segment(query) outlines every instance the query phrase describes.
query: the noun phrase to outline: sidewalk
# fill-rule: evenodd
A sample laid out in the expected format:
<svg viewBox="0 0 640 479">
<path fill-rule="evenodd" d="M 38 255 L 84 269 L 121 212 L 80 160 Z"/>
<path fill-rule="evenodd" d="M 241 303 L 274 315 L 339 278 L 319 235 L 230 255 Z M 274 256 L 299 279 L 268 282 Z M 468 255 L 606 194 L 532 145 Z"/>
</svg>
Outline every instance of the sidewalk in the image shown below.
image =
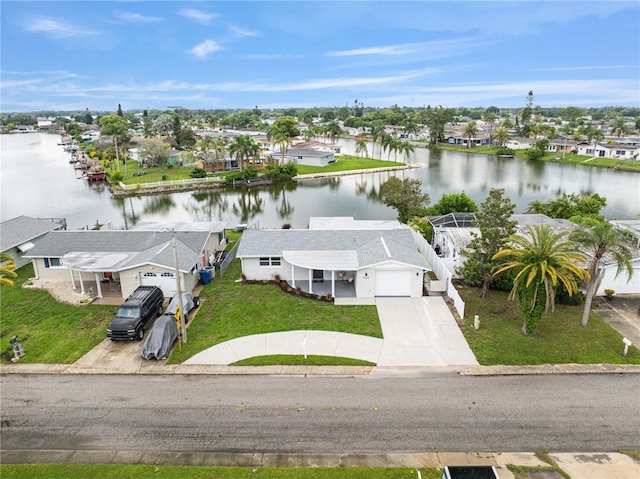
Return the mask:
<svg viewBox="0 0 640 479">
<path fill-rule="evenodd" d="M 395 467 L 412 468 L 442 468 L 446 466 L 493 466 L 501 479 L 515 479 L 514 474 L 506 467 L 509 465 L 532 468 L 533 475 L 522 473 L 521 478 L 552 479 L 563 479 L 562 475 L 548 463 L 540 459 L 533 453 L 459 453 L 455 452 L 395 453 L 316 454 L 310 453 L 239 453 L 184 451 L 62 450 L 3 450 L 2 455 L 2 464 L 47 463 L 76 464 L 135 464 L 195 466 L 278 467 L 316 467 L 333 468 L 356 467 L 391 468 Z M 556 463 L 556 467 L 574 479 L 637 479 L 640 475 L 640 461 L 623 453 L 548 453 L 549 457 Z"/>
</svg>

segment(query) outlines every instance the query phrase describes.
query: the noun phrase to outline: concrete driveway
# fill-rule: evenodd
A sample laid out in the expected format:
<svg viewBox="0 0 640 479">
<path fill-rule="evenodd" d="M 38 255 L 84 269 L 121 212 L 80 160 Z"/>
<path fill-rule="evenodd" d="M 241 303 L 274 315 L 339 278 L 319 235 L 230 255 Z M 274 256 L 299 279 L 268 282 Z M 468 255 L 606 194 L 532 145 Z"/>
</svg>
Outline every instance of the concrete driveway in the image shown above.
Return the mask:
<svg viewBox="0 0 640 479">
<path fill-rule="evenodd" d="M 446 366 L 479 365 L 443 298 L 438 295 L 418 298 L 376 298 L 376 304 L 383 332 L 384 340 L 378 363 L 378 367 L 399 366 Z"/>
<path fill-rule="evenodd" d="M 303 354 L 337 356 L 361 359 L 376 363 L 378 367 L 422 366 L 454 366 L 478 364 L 447 305 L 442 297 L 425 297 L 421 298 L 375 298 L 384 338 L 379 339 L 366 336 L 326 331 L 295 331 L 261 334 L 239 338 L 216 345 L 193 356 L 185 364 L 207 364 L 224 365 L 255 356 L 282 354 L 297 355 Z"/>
</svg>

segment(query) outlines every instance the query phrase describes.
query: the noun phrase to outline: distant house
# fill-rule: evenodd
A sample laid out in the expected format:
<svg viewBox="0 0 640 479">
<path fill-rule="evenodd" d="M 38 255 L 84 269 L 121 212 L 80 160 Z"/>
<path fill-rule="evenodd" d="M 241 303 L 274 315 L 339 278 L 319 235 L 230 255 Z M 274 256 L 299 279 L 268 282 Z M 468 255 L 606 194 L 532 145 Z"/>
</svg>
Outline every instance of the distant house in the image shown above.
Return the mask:
<svg viewBox="0 0 640 479">
<path fill-rule="evenodd" d="M 584 155 L 594 157 L 621 159 L 637 159 L 640 154 L 640 146 L 623 144 L 596 144 L 594 149 L 594 144 L 582 143 L 577 146 L 577 153 L 580 155 Z"/>
<path fill-rule="evenodd" d="M 285 162 L 288 162 L 296 164 L 312 166 L 325 166 L 336 161 L 333 151 L 322 150 L 314 148 L 303 148 L 295 147 L 285 151 Z"/>
<path fill-rule="evenodd" d="M 483 134 L 479 134 L 471 138 L 467 137 L 462 134 L 455 134 L 446 136 L 445 141 L 449 144 L 461 145 L 468 146 L 481 146 L 490 144 L 490 139 L 489 135 Z"/>
<path fill-rule="evenodd" d="M 528 149 L 532 147 L 535 142 L 532 138 L 519 137 L 515 137 L 508 140 L 505 144 L 505 146 L 511 149 L 516 150 Z"/>
<path fill-rule="evenodd" d="M 448 221 L 438 221 L 438 217 L 431 217 L 430 222 L 434 228 L 433 247 L 449 271 L 453 273 L 454 277 L 460 277 L 456 272 L 459 267 L 463 266 L 467 258 L 464 251 L 475 236 L 481 235 L 479 228 L 473 227 L 471 221 L 468 216 L 464 216 L 464 221 L 453 221 L 454 216 L 459 214 L 451 214 Z M 603 258 L 603 268 L 605 273 L 597 294 L 604 295 L 605 289 L 611 289 L 620 294 L 640 294 L 640 219 L 624 222 L 612 222 L 619 228 L 623 228 L 636 239 L 637 245 L 632 251 L 633 257 L 631 262 L 634 272 L 630 281 L 625 270 L 617 274 L 617 264 L 611 256 L 607 255 Z M 578 226 L 569 220 L 551 218 L 542 214 L 514 214 L 510 218 L 517 223 L 516 232 L 523 233 L 528 225 L 537 225 L 546 224 L 556 231 L 571 231 Z M 589 257 L 591 252 L 584 248 L 582 252 Z M 464 215 L 473 215 L 466 212 Z"/>
<path fill-rule="evenodd" d="M 5 221 L 0 224 L 0 248 L 2 252 L 12 256 L 17 268 L 24 266 L 31 260 L 22 256 L 32 250 L 42 237 L 51 231 L 63 229 L 66 229 L 66 220 L 63 218 L 36 218 L 25 216 L 18 216 L 18 217 Z"/>
<path fill-rule="evenodd" d="M 176 292 L 175 262 L 172 240 L 175 236 L 175 241 L 181 287 L 186 291 L 192 290 L 199 281 L 199 270 L 208 265 L 210 255 L 226 246 L 224 223 L 196 223 L 164 224 L 142 223 L 133 230 L 109 230 L 53 231 L 46 234 L 25 256 L 32 260 L 36 278 L 45 281 L 69 282 L 69 288 L 80 289 L 84 295 L 90 286 L 98 297 L 102 296 L 103 284 L 116 282 L 124 299 L 140 285 L 154 285 L 160 287 L 168 298 Z"/>
<path fill-rule="evenodd" d="M 241 259 L 243 275 L 248 279 L 265 280 L 272 279 L 277 275 L 291 285 L 313 293 L 322 288 L 334 297 L 343 289 L 337 287 L 346 283 L 351 287 L 351 294 L 360 297 L 393 296 L 420 297 L 423 293 L 424 273 L 430 269 L 426 260 L 418 251 L 411 229 L 396 222 L 369 222 L 361 223 L 352 219 L 313 219 L 309 222 L 315 229 L 289 229 L 265 230 L 249 229 L 244 232 L 236 256 Z"/>
</svg>

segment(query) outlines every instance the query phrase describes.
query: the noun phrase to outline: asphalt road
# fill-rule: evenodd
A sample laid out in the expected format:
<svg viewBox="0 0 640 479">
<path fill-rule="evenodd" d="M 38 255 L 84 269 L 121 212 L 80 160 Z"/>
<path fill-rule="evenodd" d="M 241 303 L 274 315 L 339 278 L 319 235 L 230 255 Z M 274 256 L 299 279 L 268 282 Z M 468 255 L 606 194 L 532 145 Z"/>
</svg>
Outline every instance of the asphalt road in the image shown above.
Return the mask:
<svg viewBox="0 0 640 479">
<path fill-rule="evenodd" d="M 1 378 L 1 449 L 92 450 L 97 449 L 244 452 L 303 452 L 318 453 L 472 451 L 610 451 L 640 448 L 640 376 L 635 374 L 612 374 L 476 377 L 437 373 L 412 378 L 237 376 L 6 375 Z"/>
</svg>

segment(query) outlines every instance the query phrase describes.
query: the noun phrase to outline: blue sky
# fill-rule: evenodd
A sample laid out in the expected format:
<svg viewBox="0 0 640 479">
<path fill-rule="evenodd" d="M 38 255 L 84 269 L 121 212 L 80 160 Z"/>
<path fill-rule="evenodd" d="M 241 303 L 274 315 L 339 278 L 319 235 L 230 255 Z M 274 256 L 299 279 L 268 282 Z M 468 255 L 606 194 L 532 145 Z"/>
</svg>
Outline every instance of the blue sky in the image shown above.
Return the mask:
<svg viewBox="0 0 640 479">
<path fill-rule="evenodd" d="M 0 108 L 3 112 L 45 110 L 115 110 L 119 102 L 124 110 L 181 106 L 192 109 L 313 107 L 353 105 L 355 99 L 367 106 L 477 106 L 522 107 L 529 89 L 535 92 L 535 104 L 545 107 L 640 106 L 640 2 L 578 1 L 505 1 L 443 2 L 247 1 L 205 2 L 139 1 L 50 1 L 42 2 L 1 1 L 1 91 Z"/>
</svg>

